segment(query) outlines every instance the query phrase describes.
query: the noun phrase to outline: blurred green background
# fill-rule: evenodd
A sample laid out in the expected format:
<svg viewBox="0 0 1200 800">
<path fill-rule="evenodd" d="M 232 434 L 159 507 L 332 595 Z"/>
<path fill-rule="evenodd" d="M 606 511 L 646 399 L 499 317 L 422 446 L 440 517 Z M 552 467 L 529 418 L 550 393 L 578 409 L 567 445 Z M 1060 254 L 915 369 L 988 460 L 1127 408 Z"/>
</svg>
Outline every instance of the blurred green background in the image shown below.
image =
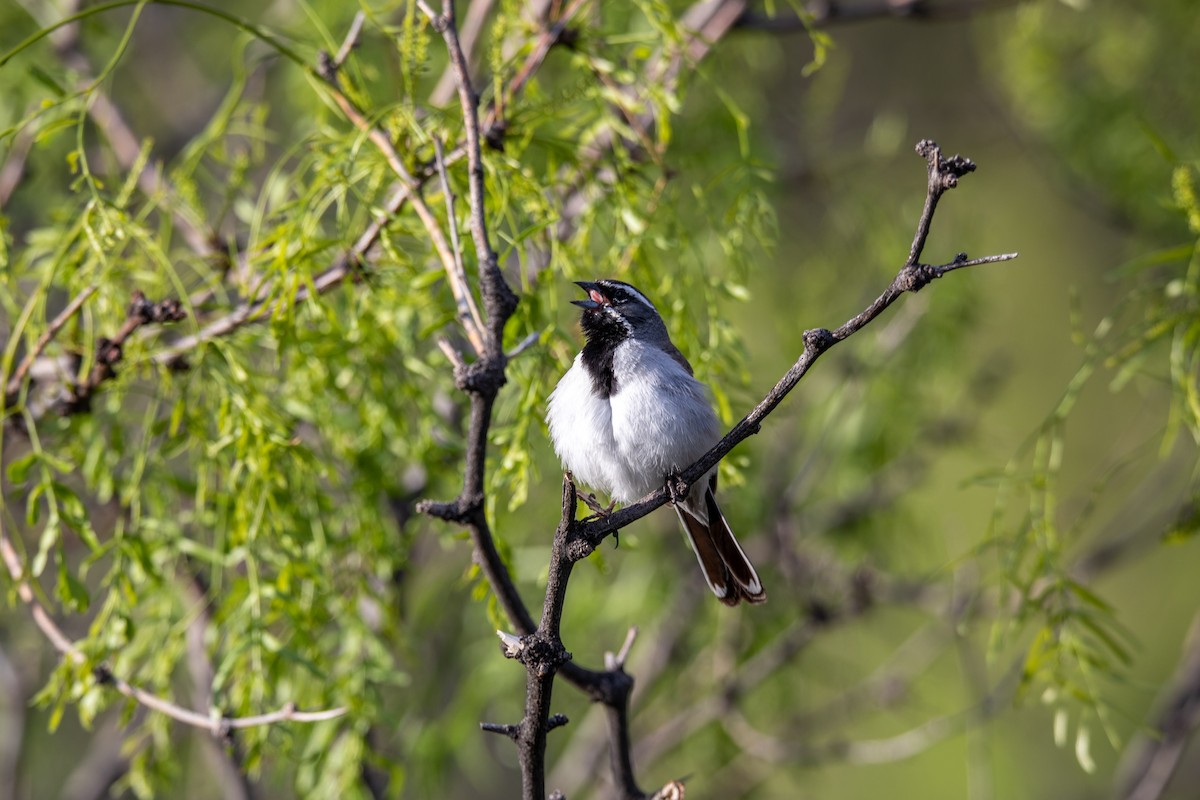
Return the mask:
<svg viewBox="0 0 1200 800">
<path fill-rule="evenodd" d="M 911 16 L 832 23 L 823 64 L 813 72 L 814 40 L 802 26 L 734 28 L 687 77 L 662 161 L 630 166 L 579 236 L 531 283 L 511 338 L 542 329 L 541 344 L 515 362 L 498 408 L 490 512 L 527 604 L 539 607 L 560 480 L 540 419 L 544 398 L 578 345 L 571 279 L 615 274 L 647 289 L 731 423 L 752 407 L 802 351 L 804 329 L 838 326 L 877 297 L 903 263 L 924 198 L 924 168 L 912 145 L 928 137 L 980 167 L 941 201 L 924 261 L 1019 251 L 1019 260 L 958 271 L 897 303 L 884 317 L 824 356 L 758 435 L 735 450 L 724 478 L 725 512 L 761 571 L 771 599 L 765 607 L 727 609 L 709 599 L 670 513 L 654 513 L 575 570 L 563 632 L 576 661 L 594 667 L 638 625 L 628 670 L 639 681 L 631 720 L 642 787 L 686 777 L 689 797 L 1087 798 L 1113 796 L 1123 750 L 1146 726 L 1187 642 L 1200 596 L 1192 529 L 1171 526 L 1197 494 L 1196 442 L 1183 386 L 1197 377 L 1180 344 L 1148 334 L 1166 312 L 1185 329 L 1196 312 L 1186 203 L 1176 188 L 1200 152 L 1199 17 L 1189 0 L 990 3 L 945 0 Z M 384 444 L 313 446 L 313 460 L 338 476 L 378 538 L 312 554 L 316 571 L 362 562 L 330 585 L 329 632 L 355 615 L 354 633 L 375 643 L 354 685 L 351 653 L 307 704 L 337 704 L 361 690 L 347 728 L 274 729 L 249 745 L 261 797 L 363 795 L 362 763 L 391 777 L 385 796 L 510 797 L 519 791 L 515 748 L 476 724 L 520 718 L 524 671 L 497 655 L 492 615 L 470 570 L 470 546 L 457 532 L 411 514 L 412 495 L 448 497 L 455 491 L 458 439 L 422 430 L 420 443 L 388 443 L 430 407 L 388 392 L 458 402 L 430 336 L 449 321 L 444 288 L 414 281 L 422 268 L 386 251 L 376 284 L 330 297 L 329 313 L 396 327 L 349 371 L 380 376 L 344 407 L 382 407 Z M 242 179 L 257 187 L 280 154 L 327 147 L 349 129 L 287 60 L 267 55 L 217 17 L 147 5 L 105 89 L 162 161 L 182 161 L 230 87 L 231 63 L 245 68 L 245 93 L 262 105 L 240 132 L 256 155 Z M 535 188 L 572 161 L 608 98 L 573 97 L 587 55 L 623 53 L 633 75 L 659 32 L 646 21 L 687 7 L 643 3 L 635 11 L 589 9 L 578 52 L 554 51 L 527 96 L 531 134 L 490 159 L 491 188 L 521 170 Z M 12 592 L 0 621 L 6 743 L 19 742 L 14 797 L 73 797 L 70 777 L 121 744 L 119 703 L 84 729 L 70 709 L 51 735 L 48 708 L 30 702 L 58 662 Z M 1041 492 L 1049 481 L 1060 537 L 1044 556 L 1104 599 L 1100 627 L 1120 632 L 1131 659 L 1029 672 L 1019 688 L 1014 677 L 1040 630 L 1067 630 L 1078 608 L 1039 607 L 1026 592 Z M 20 185 L 6 205 L 5 339 L 31 281 L 19 253 L 71 203 L 68 132 L 39 141 Z M 247 362 L 280 379 L 281 414 L 355 435 L 369 423 L 323 417 L 320 381 L 289 360 L 343 362 L 319 349 L 341 322 L 314 313 L 246 340 Z M 550 735 L 550 785 L 573 797 L 609 796 L 602 712 L 561 681 L 553 704 L 572 721 Z M 354 77 L 388 102 L 391 92 L 426 98 L 445 61 L 437 37 L 427 43 L 431 68 L 414 72 L 391 50 L 412 10 L 404 3 L 374 7 Z M 115 792 L 219 797 L 203 735 L 161 727 L 145 786 L 126 779 Z M 337 2 L 224 4 L 310 50 L 338 42 L 356 8 Z M 0 66 L 7 127 L 62 77 L 39 50 Z M 94 65 L 113 57 L 128 8 L 90 17 L 79 40 Z M 21 0 L 0 11 L 5 50 L 55 16 L 46 5 Z M 214 360 L 207 357 L 190 387 L 143 369 L 120 391 L 172 399 L 193 390 Z M 132 675 L 188 697 L 179 665 L 139 656 L 126 664 Z M 1062 463 L 1050 478 L 1037 460 L 1037 436 L 1066 393 L 1074 404 L 1050 437 Z M 524 202 L 496 225 L 517 241 L 506 265 L 511 278 L 528 265 L 516 231 L 536 213 Z M 1200 761 L 1190 747 L 1165 798 L 1195 797 Z M 6 518 L 36 550 L 37 526 L 22 528 L 24 486 L 5 484 Z M 105 434 L 73 421 L 44 433 L 48 448 Z M 612 221 L 628 209 L 642 215 L 646 242 L 622 257 L 634 229 Z M 1129 542 L 1113 563 L 1092 570 L 1086 556 L 1107 542 Z M 747 687 L 728 683 L 782 652 L 778 665 Z M 71 636 L 88 636 L 87 615 L 62 614 Z M 251 191 L 231 200 L 223 231 L 238 219 Z M 209 637 L 214 660 L 238 637 Z M 421 239 L 417 228 L 397 234 L 398 251 Z M 1097 370 L 1067 392 L 1089 358 Z M 124 420 L 116 400 L 99 421 Z M 329 530 L 358 529 L 339 516 Z"/>
</svg>

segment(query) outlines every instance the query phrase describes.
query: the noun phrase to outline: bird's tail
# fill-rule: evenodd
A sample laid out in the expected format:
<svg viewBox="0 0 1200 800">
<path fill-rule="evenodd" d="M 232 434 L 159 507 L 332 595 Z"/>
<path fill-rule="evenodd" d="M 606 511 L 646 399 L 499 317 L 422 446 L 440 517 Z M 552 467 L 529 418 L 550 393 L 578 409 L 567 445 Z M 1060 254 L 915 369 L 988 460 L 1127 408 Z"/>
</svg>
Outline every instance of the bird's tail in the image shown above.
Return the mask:
<svg viewBox="0 0 1200 800">
<path fill-rule="evenodd" d="M 723 604 L 734 606 L 743 600 L 755 604 L 765 602 L 766 594 L 756 571 L 734 536 L 715 499 L 716 479 L 714 475 L 704 487 L 703 498 L 689 497 L 687 502 L 676 504 L 675 508 L 702 569 L 706 581 L 712 591 Z"/>
</svg>

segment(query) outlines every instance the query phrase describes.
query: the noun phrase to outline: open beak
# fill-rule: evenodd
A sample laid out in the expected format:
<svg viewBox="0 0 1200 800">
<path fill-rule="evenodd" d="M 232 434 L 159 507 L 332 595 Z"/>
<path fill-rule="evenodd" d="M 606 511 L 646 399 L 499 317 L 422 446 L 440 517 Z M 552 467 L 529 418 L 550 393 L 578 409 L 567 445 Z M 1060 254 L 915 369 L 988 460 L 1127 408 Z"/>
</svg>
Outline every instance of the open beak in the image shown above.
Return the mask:
<svg viewBox="0 0 1200 800">
<path fill-rule="evenodd" d="M 585 309 L 595 309 L 610 304 L 608 298 L 601 292 L 598 284 L 593 282 L 583 281 L 579 281 L 575 283 L 586 292 L 588 293 L 588 299 L 571 301 L 574 304 Z"/>
</svg>

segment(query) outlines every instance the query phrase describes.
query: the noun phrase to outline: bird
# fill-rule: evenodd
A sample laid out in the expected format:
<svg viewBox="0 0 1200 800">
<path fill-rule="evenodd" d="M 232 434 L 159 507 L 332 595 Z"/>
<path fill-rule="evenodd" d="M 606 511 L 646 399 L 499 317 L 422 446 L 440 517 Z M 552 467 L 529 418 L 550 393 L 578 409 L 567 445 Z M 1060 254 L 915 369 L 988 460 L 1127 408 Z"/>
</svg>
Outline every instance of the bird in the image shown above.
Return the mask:
<svg viewBox="0 0 1200 800">
<path fill-rule="evenodd" d="M 571 302 L 582 308 L 581 323 L 585 344 L 549 397 L 546 420 L 554 450 L 574 480 L 608 495 L 614 503 L 630 503 L 667 483 L 717 444 L 721 431 L 706 385 L 694 378 L 692 366 L 673 343 L 657 307 L 638 288 L 618 280 L 576 281 L 588 298 Z M 715 467 L 693 485 L 685 498 L 672 502 L 710 589 L 724 605 L 765 602 L 767 596 L 755 569 L 738 542 L 716 501 L 717 472 Z"/>
</svg>

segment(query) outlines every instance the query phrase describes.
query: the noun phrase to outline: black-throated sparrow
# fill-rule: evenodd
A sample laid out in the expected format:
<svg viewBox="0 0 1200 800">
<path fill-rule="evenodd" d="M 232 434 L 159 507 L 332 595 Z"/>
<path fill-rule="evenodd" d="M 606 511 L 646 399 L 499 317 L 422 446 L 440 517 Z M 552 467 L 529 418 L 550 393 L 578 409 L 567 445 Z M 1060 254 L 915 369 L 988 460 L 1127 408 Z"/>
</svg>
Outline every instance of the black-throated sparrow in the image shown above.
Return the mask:
<svg viewBox="0 0 1200 800">
<path fill-rule="evenodd" d="M 547 419 L 554 448 L 566 467 L 580 482 L 610 495 L 613 500 L 626 503 L 642 497 L 696 461 L 720 439 L 720 429 L 705 386 L 694 378 L 690 364 L 672 342 L 656 307 L 636 288 L 620 281 L 577 282 L 589 298 L 572 302 L 581 307 L 585 345 L 550 397 Z M 715 499 L 717 473 L 715 468 L 692 487 L 687 498 L 674 505 L 712 591 L 723 604 L 761 603 L 767 598 L 756 571 L 737 542 Z"/>
</svg>

